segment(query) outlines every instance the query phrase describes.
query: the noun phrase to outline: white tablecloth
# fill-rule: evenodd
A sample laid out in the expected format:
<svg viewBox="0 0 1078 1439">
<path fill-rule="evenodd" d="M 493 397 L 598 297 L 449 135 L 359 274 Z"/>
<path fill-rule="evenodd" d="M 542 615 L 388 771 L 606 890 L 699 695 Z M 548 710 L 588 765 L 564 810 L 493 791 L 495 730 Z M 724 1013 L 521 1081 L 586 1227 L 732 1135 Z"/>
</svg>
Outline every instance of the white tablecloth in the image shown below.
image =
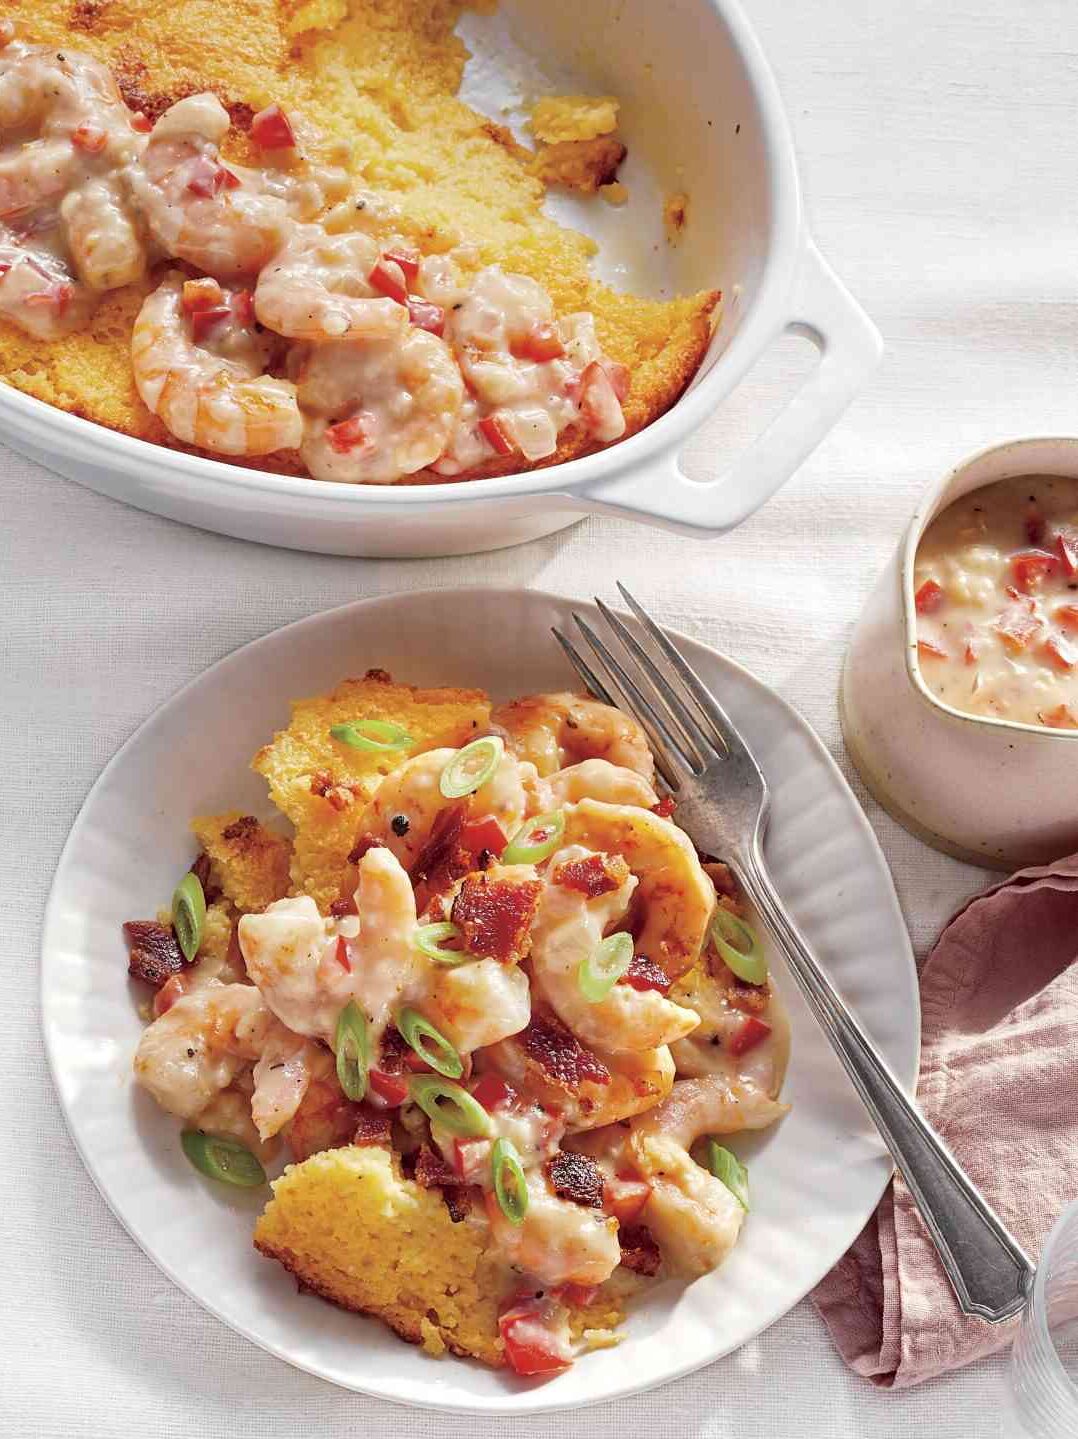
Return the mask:
<svg viewBox="0 0 1078 1439">
<path fill-rule="evenodd" d="M 272 628 L 326 606 L 409 587 L 512 582 L 583 596 L 622 577 L 668 621 L 733 654 L 797 704 L 848 771 L 834 709 L 841 656 L 860 605 L 924 485 L 964 453 L 1007 436 L 1076 431 L 1078 129 L 1075 125 L 1078 8 L 1069 0 L 748 0 L 779 77 L 801 154 L 809 211 L 822 247 L 880 325 L 889 348 L 881 372 L 828 441 L 767 509 L 725 540 L 705 546 L 626 523 L 592 521 L 524 549 L 464 560 L 374 563 L 274 551 L 190 530 L 114 504 L 0 449 L 4 745 L 0 797 L 7 860 L 0 898 L 3 993 L 0 1054 L 1 1430 L 23 1439 L 65 1434 L 200 1439 L 403 1432 L 446 1439 L 473 1434 L 476 1421 L 402 1410 L 341 1392 L 288 1368 L 232 1334 L 170 1285 L 113 1220 L 74 1153 L 48 1079 L 37 1025 L 36 956 L 42 909 L 57 855 L 83 796 L 107 758 L 161 700 L 223 653 Z M 601 1439 L 653 1431 L 711 1438 L 995 1435 L 1001 1363 L 993 1360 L 910 1393 L 879 1393 L 844 1369 L 806 1302 L 745 1350 L 669 1388 L 573 1420 Z M 982 875 L 926 850 L 870 804 L 919 953 Z M 710 469 L 776 409 L 802 359 L 796 342 L 772 356 L 692 446 L 690 465 Z M 564 1433 L 558 1417 L 512 1422 L 519 1439 Z M 492 1420 L 482 1430 L 508 1435 L 509 1421 Z"/>
</svg>

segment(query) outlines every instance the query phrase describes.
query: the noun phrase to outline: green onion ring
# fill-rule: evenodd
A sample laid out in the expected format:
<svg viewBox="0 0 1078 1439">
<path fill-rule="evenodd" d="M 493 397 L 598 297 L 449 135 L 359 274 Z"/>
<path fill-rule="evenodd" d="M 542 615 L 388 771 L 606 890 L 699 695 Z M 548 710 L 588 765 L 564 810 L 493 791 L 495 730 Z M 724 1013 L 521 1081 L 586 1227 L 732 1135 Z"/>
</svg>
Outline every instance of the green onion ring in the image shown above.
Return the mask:
<svg viewBox="0 0 1078 1439">
<path fill-rule="evenodd" d="M 353 1000 L 349 1001 L 342 1010 L 337 1021 L 334 1044 L 336 1055 L 336 1071 L 342 1090 L 349 1099 L 358 1102 L 365 1097 L 368 1085 L 369 1049 L 366 1017 Z"/>
<path fill-rule="evenodd" d="M 420 1107 L 432 1122 L 457 1137 L 470 1138 L 485 1138 L 490 1136 L 492 1127 L 489 1114 L 470 1093 L 460 1085 L 434 1075 L 415 1075 L 408 1079 L 409 1098 Z"/>
<path fill-rule="evenodd" d="M 754 929 L 722 905 L 715 910 L 710 929 L 711 939 L 717 951 L 729 969 L 744 982 L 755 985 L 763 985 L 768 979 L 768 966 L 762 947 Z"/>
<path fill-rule="evenodd" d="M 188 963 L 194 960 L 201 944 L 206 913 L 205 895 L 200 880 L 194 872 L 188 872 L 173 893 L 171 910 L 173 928 L 181 950 Z"/>
<path fill-rule="evenodd" d="M 469 743 L 457 751 L 443 769 L 439 781 L 441 794 L 448 799 L 462 798 L 479 790 L 494 774 L 504 754 L 504 742 L 499 736 L 484 736 Z"/>
<path fill-rule="evenodd" d="M 714 1176 L 722 1182 L 731 1192 L 745 1211 L 749 1212 L 748 1170 L 731 1151 L 718 1144 L 716 1140 L 709 1138 L 706 1143 L 706 1166 Z"/>
<path fill-rule="evenodd" d="M 452 1080 L 458 1079 L 463 1073 L 464 1064 L 458 1052 L 445 1036 L 416 1010 L 406 1007 L 400 1011 L 396 1020 L 397 1028 L 408 1044 L 421 1059 L 440 1074 Z"/>
<path fill-rule="evenodd" d="M 609 936 L 600 943 L 592 955 L 582 960 L 577 971 L 577 981 L 581 994 L 590 1003 L 599 1003 L 607 997 L 617 982 L 630 966 L 634 953 L 633 937 L 623 931 Z"/>
<path fill-rule="evenodd" d="M 342 723 L 331 726 L 330 733 L 332 737 L 353 748 L 370 752 L 389 752 L 409 748 L 414 742 L 413 737 L 399 725 L 386 721 L 368 719 L 352 723 Z"/>
<path fill-rule="evenodd" d="M 456 967 L 464 963 L 474 960 L 475 956 L 464 950 L 450 950 L 442 947 L 445 941 L 463 939 L 463 933 L 459 926 L 454 923 L 446 921 L 422 925 L 415 932 L 414 941 L 416 949 L 437 964 L 446 967 Z"/>
<path fill-rule="evenodd" d="M 565 818 L 561 810 L 538 815 L 527 821 L 515 834 L 501 856 L 501 864 L 536 864 L 549 857 L 557 848 L 564 834 Z M 545 833 L 547 837 L 537 840 L 533 837 Z"/>
<path fill-rule="evenodd" d="M 264 1185 L 267 1181 L 263 1166 L 251 1151 L 238 1141 L 229 1137 L 207 1134 L 200 1130 L 184 1130 L 181 1135 L 181 1145 L 184 1153 L 193 1166 L 209 1178 L 243 1188 L 251 1188 Z"/>
<path fill-rule="evenodd" d="M 510 1139 L 500 1137 L 493 1143 L 491 1157 L 495 1195 L 500 1208 L 509 1222 L 514 1225 L 521 1225 L 528 1210 L 529 1197 L 524 1170 L 518 1151 Z"/>
</svg>

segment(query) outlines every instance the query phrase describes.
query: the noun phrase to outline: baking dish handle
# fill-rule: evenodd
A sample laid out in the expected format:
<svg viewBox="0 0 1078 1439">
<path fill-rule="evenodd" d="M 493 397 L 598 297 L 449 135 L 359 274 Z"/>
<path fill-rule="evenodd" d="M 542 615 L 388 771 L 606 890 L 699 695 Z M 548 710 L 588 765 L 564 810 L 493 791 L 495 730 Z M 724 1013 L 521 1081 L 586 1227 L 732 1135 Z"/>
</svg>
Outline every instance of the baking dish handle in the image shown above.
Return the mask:
<svg viewBox="0 0 1078 1439">
<path fill-rule="evenodd" d="M 590 486 L 582 493 L 595 511 L 653 518 L 661 524 L 694 533 L 720 533 L 735 527 L 762 506 L 792 475 L 838 421 L 878 363 L 883 348 L 879 332 L 819 252 L 811 238 L 804 238 L 792 292 L 789 318 L 776 328 L 768 343 L 787 333 L 811 339 L 821 353 L 819 361 L 798 391 L 753 445 L 714 480 L 702 482 L 688 479 L 676 461 L 661 467 L 653 461 L 636 470 Z"/>
</svg>

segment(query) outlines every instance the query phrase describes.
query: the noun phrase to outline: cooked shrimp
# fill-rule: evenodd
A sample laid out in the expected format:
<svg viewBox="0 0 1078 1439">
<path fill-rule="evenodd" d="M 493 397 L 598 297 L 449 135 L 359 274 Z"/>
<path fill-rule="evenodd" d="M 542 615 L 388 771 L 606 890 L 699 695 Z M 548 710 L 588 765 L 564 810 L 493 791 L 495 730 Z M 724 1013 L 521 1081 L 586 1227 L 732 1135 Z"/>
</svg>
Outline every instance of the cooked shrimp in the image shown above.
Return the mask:
<svg viewBox="0 0 1078 1439">
<path fill-rule="evenodd" d="M 617 1235 L 617 1222 L 602 1212 L 555 1196 L 541 1171 L 533 1169 L 526 1175 L 529 1204 L 522 1223 L 513 1226 L 490 1197 L 486 1206 L 494 1240 L 511 1263 L 549 1285 L 569 1284 L 596 1285 L 605 1281 L 620 1263 L 621 1253 Z"/>
<path fill-rule="evenodd" d="M 105 178 L 89 181 L 66 195 L 60 206 L 60 215 L 69 249 L 81 279 L 93 290 L 103 292 L 134 282 L 143 275 L 146 265 L 146 256 L 137 227 L 115 184 Z"/>
<path fill-rule="evenodd" d="M 238 925 L 239 941 L 250 975 L 272 1010 L 294 1031 L 332 1043 L 341 1009 L 354 999 L 369 1020 L 373 1043 L 377 1042 L 414 976 L 420 957 L 413 944 L 417 923 L 413 891 L 408 876 L 387 848 L 373 848 L 360 860 L 356 904 L 362 919 L 357 937 L 345 940 L 342 963 L 337 936 L 330 934 L 313 900 L 307 896 L 276 901 L 260 914 L 244 914 Z"/>
<path fill-rule="evenodd" d="M 0 315 L 30 335 L 43 340 L 57 339 L 84 327 L 93 311 L 95 298 L 86 288 L 72 277 L 60 261 L 47 251 L 32 251 L 16 243 L 6 232 L 0 231 Z"/>
<path fill-rule="evenodd" d="M 313 1057 L 313 1048 L 284 1028 L 253 985 L 212 983 L 181 997 L 143 1032 L 134 1061 L 135 1077 L 166 1110 L 188 1120 L 197 1118 L 220 1091 L 228 1088 L 242 1071 L 261 1058 L 267 1050 L 303 1057 L 303 1068 Z M 284 1090 L 263 1071 L 264 1088 L 260 1088 L 257 1075 L 252 1101 L 252 1116 L 263 1140 L 276 1133 L 291 1117 L 302 1096 L 303 1076 L 300 1072 Z"/>
<path fill-rule="evenodd" d="M 224 282 L 256 275 L 285 242 L 293 225 L 285 199 L 267 192 L 255 174 L 222 163 L 218 149 L 231 124 L 227 112 L 213 94 L 192 95 L 175 103 L 158 119 L 141 158 L 126 170 L 126 180 L 154 239 L 166 254 L 186 261 Z"/>
<path fill-rule="evenodd" d="M 461 371 L 444 340 L 415 326 L 396 339 L 359 344 L 331 340 L 314 347 L 299 363 L 299 403 L 309 413 L 301 453 L 313 477 L 345 483 L 388 484 L 427 467 L 443 452 L 465 395 Z"/>
<path fill-rule="evenodd" d="M 260 321 L 271 329 L 291 338 L 313 341 L 332 339 L 365 340 L 402 338 L 409 326 L 408 310 L 402 305 L 379 294 L 366 278 L 381 254 L 377 243 L 364 233 L 328 235 L 320 225 L 298 226 L 284 246 L 261 271 L 254 294 L 255 309 Z"/>
<path fill-rule="evenodd" d="M 536 788 L 540 797 L 539 809 L 551 810 L 588 798 L 608 803 L 651 809 L 658 803 L 658 796 L 647 778 L 637 770 L 602 759 L 591 758 L 557 771 L 538 782 Z"/>
<path fill-rule="evenodd" d="M 694 1011 L 676 1005 L 655 989 L 638 990 L 630 985 L 616 983 L 605 998 L 595 1002 L 587 1000 L 579 984 L 579 969 L 594 954 L 608 928 L 623 919 L 638 881 L 630 873 L 616 889 L 594 896 L 555 882 L 559 866 L 587 858 L 592 852 L 579 845 L 566 847 L 552 857 L 532 933 L 530 963 L 536 987 L 561 1020 L 586 1045 L 614 1052 L 650 1050 L 684 1037 L 700 1022 Z"/>
<path fill-rule="evenodd" d="M 654 781 L 654 763 L 644 733 L 634 720 L 612 707 L 569 692 L 536 695 L 517 699 L 492 711 L 492 724 L 507 732 L 509 743 L 520 758 L 532 761 L 542 776 L 550 776 L 567 765 L 593 758 L 600 758 L 636 771 L 650 784 Z"/>
<path fill-rule="evenodd" d="M 428 981 L 419 1004 L 425 1017 L 438 1026 L 460 1052 L 465 1053 L 496 1043 L 525 1029 L 531 1017 L 530 986 L 526 975 L 516 964 L 505 964 L 493 959 L 483 959 L 448 969 L 428 969 Z"/>
<path fill-rule="evenodd" d="M 694 966 L 703 946 L 715 904 L 715 889 L 700 865 L 695 849 L 685 833 L 668 820 L 643 809 L 586 799 L 565 808 L 565 841 L 608 854 L 622 856 L 639 882 L 635 902 L 643 918 L 636 937 L 636 951 L 658 963 L 673 980 Z"/>
<path fill-rule="evenodd" d="M 241 1142 L 264 1163 L 273 1158 L 279 1149 L 279 1138 L 273 1136 L 264 1141 L 254 1123 L 251 1112 L 251 1095 L 238 1083 L 222 1091 L 193 1119 L 193 1126 L 208 1134 L 233 1137 Z"/>
<path fill-rule="evenodd" d="M 438 815 L 448 807 L 460 802 L 444 798 L 439 787 L 440 775 L 456 751 L 447 747 L 415 755 L 383 779 L 359 822 L 358 833 L 371 835 L 382 840 L 408 870 L 412 868 L 426 845 Z M 505 753 L 491 779 L 470 800 L 470 811 L 476 815 L 491 815 L 498 821 L 506 835 L 511 837 L 522 823 L 529 806 L 529 788 L 535 780 L 534 768 Z M 402 815 L 408 822 L 403 835 L 397 833 L 392 821 Z"/>
<path fill-rule="evenodd" d="M 745 1211 L 727 1186 L 694 1161 L 688 1151 L 697 1138 L 710 1133 L 722 1134 L 767 1127 L 783 1115 L 787 1108 L 754 1087 L 715 1075 L 701 1079 L 678 1080 L 667 1101 L 632 1122 L 628 1149 L 635 1169 L 652 1187 L 641 1217 L 663 1252 L 664 1260 L 683 1272 L 696 1275 L 710 1271 L 720 1264 L 736 1243 Z"/>
<path fill-rule="evenodd" d="M 227 455 L 257 455 L 299 446 L 303 423 L 296 402 L 295 387 L 289 382 L 261 374 L 263 341 L 236 321 L 224 321 L 222 337 L 212 336 L 213 343 L 230 351 L 224 355 L 194 342 L 182 305 L 185 276 L 173 270 L 143 304 L 133 329 L 131 350 L 135 383 L 145 404 L 179 440 Z"/>
</svg>

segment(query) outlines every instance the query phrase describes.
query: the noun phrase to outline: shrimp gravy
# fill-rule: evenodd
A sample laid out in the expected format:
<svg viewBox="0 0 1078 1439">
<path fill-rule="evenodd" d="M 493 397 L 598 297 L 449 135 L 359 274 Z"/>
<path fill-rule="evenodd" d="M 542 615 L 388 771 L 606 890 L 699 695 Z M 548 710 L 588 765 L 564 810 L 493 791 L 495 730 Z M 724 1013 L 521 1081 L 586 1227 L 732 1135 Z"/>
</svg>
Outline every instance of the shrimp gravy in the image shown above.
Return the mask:
<svg viewBox="0 0 1078 1439">
<path fill-rule="evenodd" d="M 914 578 L 919 664 L 926 685 L 944 702 L 965 713 L 1060 729 L 1078 729 L 1078 481 L 1061 477 L 1021 477 L 981 487 L 948 506 L 926 529 L 917 551 Z"/>
</svg>

